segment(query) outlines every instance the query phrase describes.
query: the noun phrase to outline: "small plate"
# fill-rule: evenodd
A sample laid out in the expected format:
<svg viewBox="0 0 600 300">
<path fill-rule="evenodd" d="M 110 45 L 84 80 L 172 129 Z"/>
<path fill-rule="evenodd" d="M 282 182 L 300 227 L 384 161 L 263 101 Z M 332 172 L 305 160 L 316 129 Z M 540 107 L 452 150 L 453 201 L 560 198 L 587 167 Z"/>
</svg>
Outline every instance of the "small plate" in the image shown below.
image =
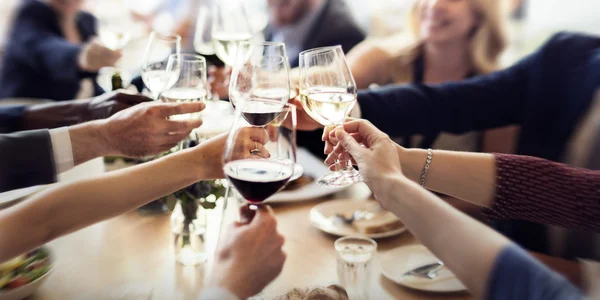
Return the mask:
<svg viewBox="0 0 600 300">
<path fill-rule="evenodd" d="M 15 204 L 27 197 L 47 187 L 47 185 L 37 185 L 39 186 L 34 186 L 21 189 L 13 190 L 2 193 L 0 193 L 0 209 L 6 208 Z"/>
<path fill-rule="evenodd" d="M 406 272 L 425 265 L 439 261 L 439 259 L 426 248 L 422 245 L 410 245 L 393 249 L 384 253 L 379 256 L 382 273 L 385 277 L 398 284 L 412 289 L 431 292 L 437 292 L 444 293 L 466 291 L 465 287 L 451 271 L 445 267 L 438 271 L 438 276 L 434 279 L 428 279 L 411 276 L 401 276 Z"/>
<path fill-rule="evenodd" d="M 408 229 L 404 226 L 397 229 L 382 233 L 370 234 L 363 234 L 358 232 L 351 226 L 334 223 L 333 219 L 336 213 L 341 213 L 359 210 L 367 210 L 373 201 L 342 199 L 324 202 L 317 205 L 311 209 L 309 217 L 312 225 L 325 232 L 337 236 L 347 236 L 358 235 L 376 239 L 389 237 L 401 234 Z"/>
<path fill-rule="evenodd" d="M 303 173 L 315 178 L 313 182 L 295 190 L 289 191 L 280 191 L 269 198 L 264 202 L 273 203 L 283 203 L 296 202 L 320 198 L 343 190 L 348 187 L 339 187 L 333 188 L 323 187 L 317 184 L 316 180 L 320 177 L 330 172 L 327 166 L 318 158 L 313 155 L 307 150 L 303 148 L 299 148 L 297 151 L 297 165 L 294 172 L 294 177 L 298 175 L 296 172 L 299 172 L 298 165 L 300 165 L 303 169 Z"/>
</svg>

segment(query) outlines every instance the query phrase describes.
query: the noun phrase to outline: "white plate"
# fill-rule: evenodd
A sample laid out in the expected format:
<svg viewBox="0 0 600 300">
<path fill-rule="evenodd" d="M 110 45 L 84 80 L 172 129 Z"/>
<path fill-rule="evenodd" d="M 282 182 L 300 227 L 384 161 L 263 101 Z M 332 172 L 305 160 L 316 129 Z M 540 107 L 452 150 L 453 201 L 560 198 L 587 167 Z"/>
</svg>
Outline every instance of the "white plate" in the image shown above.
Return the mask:
<svg viewBox="0 0 600 300">
<path fill-rule="evenodd" d="M 362 234 L 355 230 L 352 226 L 339 224 L 339 222 L 334 222 L 334 215 L 337 213 L 341 213 L 352 212 L 358 210 L 363 210 L 368 209 L 372 201 L 360 200 L 340 199 L 338 200 L 328 201 L 317 205 L 311 209 L 309 217 L 312 225 L 321 230 L 327 233 L 338 236 L 346 236 L 357 235 L 366 236 L 374 239 L 390 237 L 403 233 L 407 230 L 404 226 L 397 229 L 382 233 L 372 234 Z"/>
<path fill-rule="evenodd" d="M 0 194 L 0 209 L 8 207 L 13 205 L 30 195 L 44 189 L 47 185 L 37 185 L 39 186 L 34 186 L 26 188 L 9 191 Z"/>
<path fill-rule="evenodd" d="M 401 276 L 406 272 L 414 269 L 418 267 L 437 262 L 438 258 L 433 255 L 427 248 L 422 245 L 410 245 L 401 247 L 385 252 L 379 256 L 382 273 L 385 277 L 398 284 L 406 287 L 422 291 L 447 293 L 448 292 L 457 292 L 466 290 L 465 286 L 456 277 L 449 269 L 443 268 L 438 272 L 438 276 L 432 280 L 410 276 Z"/>
<path fill-rule="evenodd" d="M 45 247 L 44 248 L 49 251 L 49 256 L 50 268 L 46 274 L 32 282 L 18 288 L 14 289 L 4 292 L 0 291 L 0 300 L 20 300 L 28 297 L 34 293 L 49 276 L 52 272 L 54 268 L 54 263 L 55 263 L 53 254 L 49 248 Z"/>
<path fill-rule="evenodd" d="M 328 168 L 323 162 L 323 161 L 313 155 L 307 150 L 303 148 L 299 148 L 297 151 L 297 163 L 301 165 L 304 169 L 304 173 L 314 178 L 313 182 L 293 191 L 280 191 L 265 201 L 269 203 L 280 203 L 295 202 L 320 198 L 343 190 L 347 187 L 342 187 L 328 188 L 320 186 L 315 182 L 318 178 L 329 173 L 330 172 Z"/>
</svg>

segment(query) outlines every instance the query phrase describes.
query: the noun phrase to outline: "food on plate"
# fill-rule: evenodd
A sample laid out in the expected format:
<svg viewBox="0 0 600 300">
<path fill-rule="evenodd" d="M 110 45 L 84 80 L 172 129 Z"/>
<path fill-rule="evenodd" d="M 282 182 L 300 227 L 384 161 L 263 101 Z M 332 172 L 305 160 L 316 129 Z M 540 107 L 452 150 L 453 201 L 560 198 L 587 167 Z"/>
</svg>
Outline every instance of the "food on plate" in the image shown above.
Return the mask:
<svg viewBox="0 0 600 300">
<path fill-rule="evenodd" d="M 302 175 L 302 176 L 295 180 L 288 182 L 286 186 L 284 187 L 283 191 L 293 191 L 301 188 L 315 181 L 315 178 L 309 175 Z"/>
<path fill-rule="evenodd" d="M 362 234 L 376 234 L 383 233 L 395 230 L 400 228 L 404 226 L 402 222 L 392 213 L 387 211 L 382 211 L 375 213 L 369 218 L 355 220 L 352 224 L 353 228 L 357 231 Z"/>
<path fill-rule="evenodd" d="M 282 296 L 276 297 L 275 300 L 349 300 L 348 296 L 344 288 L 338 285 L 333 285 L 326 287 L 322 287 L 313 289 L 309 288 L 299 289 L 294 289 L 288 293 Z"/>
<path fill-rule="evenodd" d="M 51 268 L 48 249 L 40 248 L 0 264 L 0 293 L 9 290 L 21 287 L 38 279 L 47 273 Z"/>
</svg>

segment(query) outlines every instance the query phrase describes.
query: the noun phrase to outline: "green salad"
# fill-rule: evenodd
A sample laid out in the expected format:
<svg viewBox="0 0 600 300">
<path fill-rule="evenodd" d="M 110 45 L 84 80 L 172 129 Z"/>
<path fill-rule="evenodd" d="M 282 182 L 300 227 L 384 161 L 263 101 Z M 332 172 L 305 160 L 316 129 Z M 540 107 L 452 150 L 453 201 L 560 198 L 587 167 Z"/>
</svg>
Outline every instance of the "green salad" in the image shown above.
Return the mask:
<svg viewBox="0 0 600 300">
<path fill-rule="evenodd" d="M 0 264 L 0 292 L 18 288 L 36 280 L 46 274 L 51 268 L 48 249 L 40 248 Z"/>
</svg>

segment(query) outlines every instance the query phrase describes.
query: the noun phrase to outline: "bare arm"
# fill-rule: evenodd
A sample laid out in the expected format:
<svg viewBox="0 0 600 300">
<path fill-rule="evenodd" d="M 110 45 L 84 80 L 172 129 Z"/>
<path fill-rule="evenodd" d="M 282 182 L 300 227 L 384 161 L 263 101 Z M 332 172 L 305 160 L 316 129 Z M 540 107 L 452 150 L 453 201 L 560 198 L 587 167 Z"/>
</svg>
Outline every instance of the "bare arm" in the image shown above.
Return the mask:
<svg viewBox="0 0 600 300">
<path fill-rule="evenodd" d="M 389 72 L 386 72 L 392 68 L 392 67 L 388 65 L 390 62 L 390 58 L 388 53 L 374 46 L 372 41 L 364 41 L 353 48 L 347 55 L 347 62 L 358 88 L 361 89 L 366 89 L 372 84 L 384 85 L 389 83 Z"/>
<path fill-rule="evenodd" d="M 0 262 L 4 261 L 58 237 L 133 209 L 157 198 L 177 190 L 199 180 L 222 177 L 221 157 L 225 136 L 220 136 L 189 150 L 162 158 L 155 161 L 118 171 L 112 172 L 93 178 L 54 186 L 13 207 L 0 211 Z"/>
</svg>

